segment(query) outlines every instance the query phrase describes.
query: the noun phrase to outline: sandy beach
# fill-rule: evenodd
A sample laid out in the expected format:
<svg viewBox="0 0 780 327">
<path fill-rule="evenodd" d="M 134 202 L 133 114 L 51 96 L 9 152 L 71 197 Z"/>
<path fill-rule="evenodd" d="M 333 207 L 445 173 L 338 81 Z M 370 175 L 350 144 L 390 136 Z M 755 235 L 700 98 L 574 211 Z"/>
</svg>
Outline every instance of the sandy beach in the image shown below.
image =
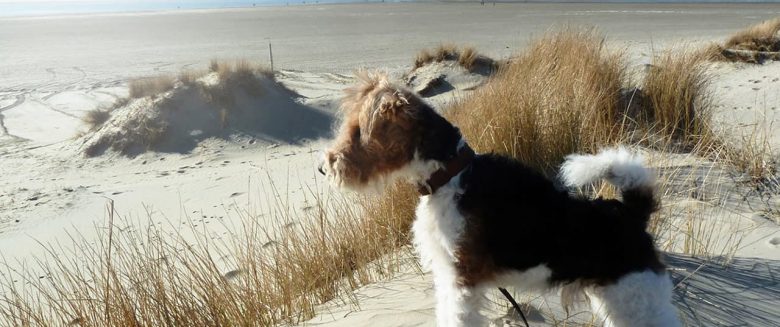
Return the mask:
<svg viewBox="0 0 780 327">
<path fill-rule="evenodd" d="M 147 224 L 157 225 L 172 234 L 190 228 L 216 239 L 230 238 L 247 215 L 258 217 L 260 226 L 280 202 L 296 213 L 313 209 L 318 196 L 338 193 L 315 171 L 336 120 L 341 90 L 353 82 L 355 69 L 384 69 L 399 79 L 410 70 L 417 51 L 444 43 L 468 44 L 488 57 L 501 61 L 523 50 L 531 40 L 551 28 L 567 24 L 592 26 L 607 35 L 609 48 L 626 48 L 630 68 L 640 71 L 652 61 L 653 55 L 675 45 L 699 46 L 719 41 L 750 24 L 780 16 L 780 4 L 579 4 L 379 3 L 290 6 L 232 9 L 0 18 L 0 253 L 7 264 L 23 266 L 44 277 L 50 272 L 31 264 L 48 251 L 40 244 L 65 244 L 76 234 L 96 242 L 107 220 L 106 205 L 112 201 L 118 215 L 138 225 L 127 224 L 128 232 Z M 129 96 L 128 81 L 136 78 L 208 69 L 210 59 L 244 59 L 270 66 L 269 42 L 273 50 L 274 92 L 281 94 L 279 101 L 247 105 L 303 108 L 314 118 L 304 127 L 295 124 L 303 115 L 285 111 L 279 114 L 285 122 L 259 130 L 233 128 L 218 137 L 188 139 L 189 145 L 125 155 L 110 151 L 89 158 L 84 151 L 93 133 L 82 120 L 89 112 Z M 678 269 L 672 279 L 680 285 L 674 298 L 688 326 L 772 326 L 780 323 L 780 291 L 777 274 L 780 269 L 780 225 L 780 194 L 766 200 L 730 172 L 722 172 L 724 181 L 712 195 L 712 201 L 698 201 L 695 205 L 735 201 L 733 206 L 710 212 L 714 219 L 728 220 L 716 234 L 740 233 L 744 239 L 728 254 L 736 258 L 731 268 L 682 254 L 679 248 L 666 249 L 669 263 Z M 713 117 L 717 129 L 737 142 L 756 137 L 769 148 L 780 149 L 780 61 L 762 64 L 714 63 L 709 71 L 713 82 L 707 87 L 716 102 Z M 384 281 L 358 289 L 350 298 L 321 305 L 321 314 L 302 326 L 434 326 L 431 275 L 420 273 L 408 248 L 403 272 Z M 440 108 L 467 95 L 488 80 L 480 76 L 456 77 L 453 87 L 427 99 Z M 540 311 L 531 315 L 533 326 L 559 326 L 548 314 L 563 312 L 554 296 L 530 296 L 522 298 Z M 679 170 L 703 164 L 683 155 L 658 159 L 651 154 L 657 169 Z M 520 326 L 499 297 L 487 310 L 497 325 Z M 591 319 L 590 312 L 566 317 L 579 324 Z M 145 102 L 162 100 L 135 100 L 125 110 L 130 113 Z M 671 207 L 691 204 L 681 197 Z M 718 175 L 713 168 L 702 179 Z"/>
</svg>

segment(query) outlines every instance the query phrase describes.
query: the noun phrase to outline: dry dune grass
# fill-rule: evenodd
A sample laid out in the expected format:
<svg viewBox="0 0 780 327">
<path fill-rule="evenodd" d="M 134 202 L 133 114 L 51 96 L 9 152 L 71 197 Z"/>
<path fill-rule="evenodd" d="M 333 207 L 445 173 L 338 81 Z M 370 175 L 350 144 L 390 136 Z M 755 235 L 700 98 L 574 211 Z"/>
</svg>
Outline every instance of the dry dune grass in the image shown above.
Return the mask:
<svg viewBox="0 0 780 327">
<path fill-rule="evenodd" d="M 482 64 L 490 65 L 491 66 L 495 64 L 492 60 L 479 54 L 474 47 L 468 46 L 459 47 L 453 44 L 442 44 L 432 50 L 426 49 L 421 50 L 417 55 L 414 62 L 414 69 L 419 68 L 428 64 L 435 62 L 452 61 L 456 61 L 460 66 L 469 71 L 473 70 L 477 65 Z"/>
<path fill-rule="evenodd" d="M 168 75 L 161 75 L 154 77 L 133 79 L 129 83 L 129 94 L 131 98 L 141 98 L 149 96 L 156 96 L 166 92 L 174 88 L 175 82 L 175 78 Z"/>
<path fill-rule="evenodd" d="M 273 72 L 267 67 L 245 59 L 228 60 L 212 59 L 209 65 L 209 71 L 217 73 L 220 79 L 226 79 L 234 75 L 260 74 L 267 76 L 273 76 Z"/>
<path fill-rule="evenodd" d="M 231 104 L 227 96 L 231 91 L 240 89 L 253 94 L 258 94 L 262 88 L 261 79 L 274 79 L 274 75 L 267 67 L 253 63 L 247 60 L 221 61 L 212 60 L 210 67 L 211 71 L 217 74 L 219 83 L 207 86 L 203 88 L 205 95 L 224 106 L 228 106 Z"/>
<path fill-rule="evenodd" d="M 709 125 L 712 105 L 712 98 L 708 92 L 708 84 L 711 79 L 706 70 L 707 57 L 705 52 L 684 49 L 670 50 L 656 56 L 642 84 L 642 91 L 649 101 L 647 110 L 647 114 L 651 116 L 649 122 L 665 136 L 680 140 L 689 145 L 697 144 L 701 141 L 709 141 L 713 138 L 712 131 Z"/>
<path fill-rule="evenodd" d="M 472 70 L 475 65 L 477 60 L 479 59 L 479 55 L 476 50 L 472 47 L 465 47 L 461 49 L 458 57 L 458 61 L 459 65 L 463 67 L 467 70 Z"/>
<path fill-rule="evenodd" d="M 41 269 L 52 273 L 43 281 L 34 272 L 13 270 L 7 264 L 0 282 L 0 317 L 5 323 L 15 326 L 46 325 L 97 326 L 274 326 L 299 322 L 313 316 L 316 305 L 337 298 L 349 301 L 348 295 L 353 289 L 392 274 L 404 264 L 396 250 L 407 244 L 411 217 L 394 215 L 381 211 L 387 205 L 408 207 L 408 203 L 391 196 L 378 202 L 363 198 L 357 208 L 347 199 L 331 199 L 327 204 L 319 199 L 310 214 L 293 214 L 286 205 L 275 201 L 282 195 L 271 191 L 267 203 L 277 203 L 277 207 L 265 208 L 267 214 L 275 216 L 276 225 L 259 227 L 252 214 L 244 212 L 241 221 L 248 222 L 238 231 L 240 235 L 218 242 L 194 229 L 171 235 L 157 225 L 135 226 L 119 220 L 114 224 L 114 209 L 109 207 L 109 221 L 98 245 L 74 235 L 75 248 L 68 257 L 53 255 L 62 248 L 47 248 L 52 255 L 50 263 L 39 262 Z M 142 230 L 146 232 L 123 233 L 117 225 Z M 214 258 L 231 258 L 227 264 L 218 264 Z M 182 234 L 195 233 L 194 239 Z"/>
<path fill-rule="evenodd" d="M 532 43 L 528 50 L 516 58 L 503 69 L 485 86 L 447 110 L 451 119 L 458 126 L 477 151 L 486 152 L 491 151 L 509 155 L 544 171 L 553 171 L 566 154 L 579 151 L 593 151 L 602 146 L 620 141 L 622 136 L 621 122 L 624 118 L 620 102 L 620 94 L 626 79 L 626 66 L 622 53 L 610 53 L 603 46 L 604 39 L 592 29 L 567 28 L 562 30 L 550 33 Z"/>
<path fill-rule="evenodd" d="M 178 80 L 183 84 L 187 85 L 192 84 L 207 74 L 205 70 L 186 69 L 181 71 L 177 76 Z"/>
<path fill-rule="evenodd" d="M 778 34 L 780 31 L 780 17 L 775 19 L 767 20 L 736 33 L 729 38 L 724 45 L 726 49 L 736 49 L 760 51 L 780 51 L 778 41 L 780 41 Z"/>
<path fill-rule="evenodd" d="M 780 16 L 749 27 L 734 34 L 721 45 L 716 44 L 711 46 L 706 50 L 712 58 L 718 60 L 739 61 L 753 63 L 762 63 L 767 60 L 780 60 Z"/>
<path fill-rule="evenodd" d="M 73 256 L 59 257 L 42 269 L 52 272 L 53 279 L 44 281 L 23 272 L 8 272 L 0 282 L 0 317 L 11 325 L 56 325 L 71 321 L 73 326 L 150 325 L 158 326 L 215 325 L 273 326 L 301 321 L 313 316 L 316 305 L 335 298 L 349 299 L 350 290 L 393 273 L 398 263 L 394 254 L 407 246 L 417 195 L 411 187 L 395 187 L 378 198 L 362 198 L 357 205 L 347 200 L 314 198 L 316 204 L 308 214 L 293 213 L 286 204 L 278 202 L 279 194 L 273 187 L 266 203 L 279 203 L 268 212 L 276 218 L 276 225 L 262 228 L 249 222 L 242 234 L 221 247 L 203 236 L 194 243 L 153 230 L 146 234 L 124 234 L 112 238 L 113 227 L 96 247 L 82 240 Z M 574 152 L 588 152 L 613 143 L 646 140 L 649 136 L 633 137 L 636 132 L 659 134 L 668 141 L 677 138 L 699 142 L 709 116 L 703 115 L 706 95 L 701 87 L 709 76 L 698 73 L 688 57 L 661 56 L 646 88 L 655 108 L 646 124 L 628 117 L 621 96 L 626 80 L 626 64 L 623 55 L 605 50 L 603 37 L 591 29 L 567 28 L 546 34 L 500 71 L 490 82 L 447 110 L 451 118 L 478 151 L 504 153 L 552 174 L 565 155 Z M 237 259 L 227 272 L 219 268 L 212 258 L 222 257 L 225 250 Z M 671 223 L 658 214 L 650 228 L 659 234 L 670 229 Z M 685 243 L 690 251 L 707 252 L 706 248 Z M 212 65 L 214 72 L 228 71 L 216 61 Z M 254 215 L 247 214 L 243 221 L 253 221 Z M 607 188 L 598 191 L 602 194 L 615 193 Z M 86 265 L 72 258 L 88 258 Z M 693 229 L 688 238 L 702 234 Z M 246 71 L 240 65 L 230 71 Z"/>
<path fill-rule="evenodd" d="M 224 61 L 212 60 L 209 69 L 217 74 L 219 79 L 219 83 L 201 86 L 201 93 L 206 99 L 220 110 L 219 114 L 222 128 L 226 127 L 228 117 L 231 109 L 235 104 L 235 91 L 240 90 L 256 96 L 261 96 L 262 87 L 262 79 L 274 80 L 274 75 L 267 67 L 255 64 L 247 60 Z"/>
<path fill-rule="evenodd" d="M 87 112 L 87 114 L 81 120 L 88 126 L 90 130 L 94 130 L 98 128 L 109 119 L 111 115 L 109 111 L 102 108 L 97 108 Z"/>
<path fill-rule="evenodd" d="M 118 98 L 109 106 L 102 106 L 89 111 L 82 118 L 82 122 L 87 125 L 90 131 L 93 131 L 98 129 L 107 121 L 111 118 L 111 113 L 112 111 L 125 106 L 130 102 L 130 98 Z"/>
</svg>

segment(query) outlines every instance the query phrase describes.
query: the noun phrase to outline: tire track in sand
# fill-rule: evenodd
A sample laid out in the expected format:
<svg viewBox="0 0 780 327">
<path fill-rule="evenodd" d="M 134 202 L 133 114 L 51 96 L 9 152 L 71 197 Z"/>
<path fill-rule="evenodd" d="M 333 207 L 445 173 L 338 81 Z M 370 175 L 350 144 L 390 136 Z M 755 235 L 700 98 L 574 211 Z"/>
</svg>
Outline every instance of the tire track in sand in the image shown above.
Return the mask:
<svg viewBox="0 0 780 327">
<path fill-rule="evenodd" d="M 13 103 L 4 107 L 0 108 L 0 130 L 1 134 L 0 135 L 10 135 L 8 132 L 7 128 L 4 123 L 4 115 L 1 113 L 7 110 L 11 109 L 23 103 L 26 99 L 24 94 L 20 94 L 16 96 L 16 101 Z"/>
</svg>

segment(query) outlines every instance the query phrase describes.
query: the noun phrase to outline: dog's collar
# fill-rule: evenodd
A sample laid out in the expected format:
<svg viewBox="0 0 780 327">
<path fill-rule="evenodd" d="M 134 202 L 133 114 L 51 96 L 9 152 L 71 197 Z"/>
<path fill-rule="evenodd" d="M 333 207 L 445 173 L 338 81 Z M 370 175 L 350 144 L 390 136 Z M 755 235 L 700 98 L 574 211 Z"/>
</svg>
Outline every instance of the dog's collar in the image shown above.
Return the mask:
<svg viewBox="0 0 780 327">
<path fill-rule="evenodd" d="M 418 188 L 418 192 L 422 195 L 429 195 L 435 193 L 439 188 L 447 183 L 469 165 L 475 157 L 475 152 L 470 148 L 468 144 L 464 142 L 460 148 L 456 157 L 452 158 L 444 164 L 444 167 L 437 170 L 422 184 Z"/>
</svg>

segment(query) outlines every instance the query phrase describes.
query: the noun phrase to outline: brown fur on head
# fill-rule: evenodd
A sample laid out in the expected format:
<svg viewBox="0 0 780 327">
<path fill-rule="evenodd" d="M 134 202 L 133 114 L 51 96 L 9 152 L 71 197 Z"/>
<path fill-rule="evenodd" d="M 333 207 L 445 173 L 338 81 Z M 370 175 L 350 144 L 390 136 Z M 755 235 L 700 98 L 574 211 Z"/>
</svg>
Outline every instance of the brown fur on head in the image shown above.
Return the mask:
<svg viewBox="0 0 780 327">
<path fill-rule="evenodd" d="M 432 113 L 436 115 L 431 108 L 412 92 L 391 82 L 385 73 L 368 72 L 362 71 L 357 74 L 358 84 L 345 90 L 342 106 L 343 121 L 338 134 L 331 147 L 326 151 L 323 166 L 326 173 L 337 185 L 355 189 L 362 189 L 371 185 L 381 186 L 395 177 L 406 173 L 428 175 L 440 166 L 435 162 L 421 162 L 412 169 L 408 169 L 416 160 Z M 428 176 L 406 176 L 423 178 Z"/>
</svg>

